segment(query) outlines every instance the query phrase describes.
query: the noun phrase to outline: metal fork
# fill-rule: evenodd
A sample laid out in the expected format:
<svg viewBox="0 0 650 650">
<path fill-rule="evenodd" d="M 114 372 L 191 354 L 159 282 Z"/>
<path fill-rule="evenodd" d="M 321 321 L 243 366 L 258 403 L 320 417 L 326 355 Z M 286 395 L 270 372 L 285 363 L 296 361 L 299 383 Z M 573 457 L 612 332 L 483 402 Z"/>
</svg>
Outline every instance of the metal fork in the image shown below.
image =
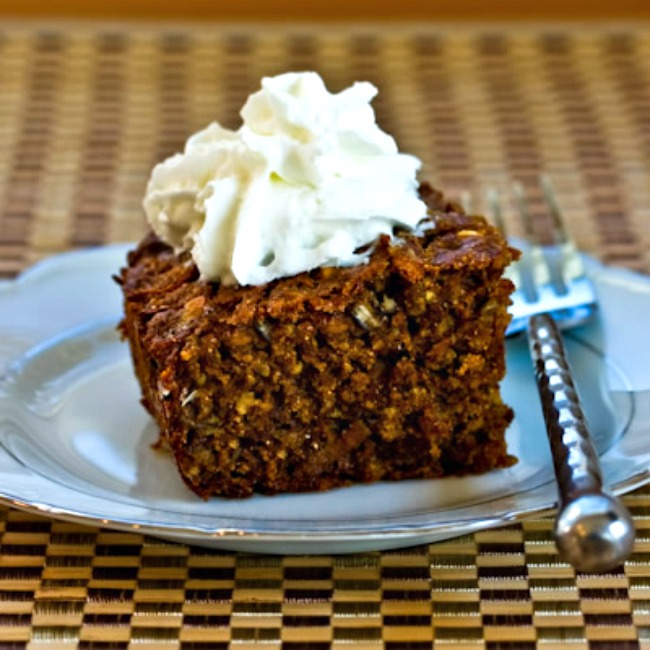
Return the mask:
<svg viewBox="0 0 650 650">
<path fill-rule="evenodd" d="M 606 571 L 618 566 L 630 555 L 634 541 L 634 525 L 629 513 L 617 497 L 605 489 L 601 468 L 574 383 L 559 330 L 583 323 L 595 312 L 597 305 L 595 290 L 585 271 L 581 258 L 567 233 L 551 182 L 547 177 L 542 177 L 541 184 L 545 204 L 552 221 L 554 242 L 543 246 L 536 235 L 522 184 L 514 184 L 513 191 L 516 205 L 527 239 L 516 244 L 522 249 L 522 259 L 513 265 L 511 278 L 515 284 L 512 309 L 513 318 L 507 334 L 526 329 L 554 464 L 559 496 L 559 505 L 555 528 L 555 540 L 560 554 L 577 570 L 589 572 Z M 505 237 L 506 233 L 498 192 L 491 188 L 485 195 L 492 218 Z"/>
</svg>

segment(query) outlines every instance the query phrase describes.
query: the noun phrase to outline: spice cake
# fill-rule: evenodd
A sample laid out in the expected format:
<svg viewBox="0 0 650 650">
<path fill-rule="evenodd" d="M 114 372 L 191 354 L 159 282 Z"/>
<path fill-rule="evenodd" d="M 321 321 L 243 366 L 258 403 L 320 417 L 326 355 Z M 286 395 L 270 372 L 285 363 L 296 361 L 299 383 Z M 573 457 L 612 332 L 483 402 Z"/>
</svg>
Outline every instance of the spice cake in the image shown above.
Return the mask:
<svg viewBox="0 0 650 650">
<path fill-rule="evenodd" d="M 190 138 L 184 151 L 154 167 L 143 205 L 152 231 L 130 255 L 118 278 L 123 290 L 125 311 L 121 329 L 130 346 L 144 405 L 159 424 L 161 445 L 168 447 L 186 484 L 199 496 L 245 497 L 252 494 L 323 490 L 355 483 L 477 473 L 511 465 L 504 437 L 513 412 L 502 401 L 498 385 L 504 374 L 504 339 L 512 284 L 501 274 L 517 254 L 482 217 L 469 215 L 426 184 L 417 184 L 418 159 L 399 152 L 394 140 L 376 125 L 370 102 L 377 89 L 364 82 L 332 95 L 316 73 L 290 73 L 265 80 L 242 108 L 243 127 L 233 132 L 215 123 Z"/>
<path fill-rule="evenodd" d="M 511 283 L 501 275 L 515 254 L 483 218 L 467 215 L 425 184 L 420 190 L 429 207 L 433 227 L 418 234 L 403 232 L 392 242 L 384 235 L 377 243 L 367 264 L 340 268 L 321 268 L 260 286 L 226 286 L 201 280 L 189 254 L 177 254 L 153 235 L 144 240 L 130 256 L 120 278 L 125 298 L 124 336 L 129 340 L 145 406 L 152 414 L 186 484 L 199 495 L 248 496 L 255 492 L 270 493 L 321 490 L 359 482 L 439 477 L 459 473 L 478 473 L 512 464 L 503 437 L 513 413 L 502 401 L 498 385 L 504 374 L 504 336 Z"/>
</svg>

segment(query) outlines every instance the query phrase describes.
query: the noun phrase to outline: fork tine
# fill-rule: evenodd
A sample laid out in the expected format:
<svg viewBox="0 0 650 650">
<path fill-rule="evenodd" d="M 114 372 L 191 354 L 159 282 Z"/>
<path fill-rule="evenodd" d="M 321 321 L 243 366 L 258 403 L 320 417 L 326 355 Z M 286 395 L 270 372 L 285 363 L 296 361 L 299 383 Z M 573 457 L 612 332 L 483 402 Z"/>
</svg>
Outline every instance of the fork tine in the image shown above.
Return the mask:
<svg viewBox="0 0 650 650">
<path fill-rule="evenodd" d="M 511 266 L 506 270 L 506 274 L 521 291 L 526 301 L 530 303 L 536 302 L 539 298 L 531 266 L 528 259 L 523 259 L 515 266 Z M 501 202 L 498 190 L 493 187 L 488 187 L 485 192 L 485 199 L 491 220 L 504 238 L 509 239 L 506 225 L 501 206 Z M 518 241 L 517 245 L 523 248 L 529 246 L 522 241 L 521 245 Z"/>
<path fill-rule="evenodd" d="M 540 244 L 539 239 L 532 225 L 532 220 L 528 206 L 528 202 L 525 190 L 521 182 L 516 181 L 512 183 L 512 191 L 520 218 L 524 229 L 526 240 L 531 243 L 534 247 L 538 248 Z"/>
<path fill-rule="evenodd" d="M 487 211 L 491 221 L 505 240 L 510 240 L 508 231 L 501 206 L 499 191 L 493 187 L 487 187 L 484 194 Z M 516 265 L 511 265 L 506 269 L 505 274 L 517 287 L 525 287 L 524 295 L 534 297 L 534 284 L 530 282 L 530 278 L 526 278 L 522 277 L 521 264 Z"/>
<path fill-rule="evenodd" d="M 542 188 L 544 197 L 549 213 L 552 218 L 554 229 L 554 241 L 559 244 L 564 244 L 570 241 L 562 214 L 557 201 L 556 194 L 552 181 L 548 175 L 544 174 L 540 178 L 540 184 Z"/>
<path fill-rule="evenodd" d="M 547 278 L 544 273 L 545 267 L 542 250 L 535 238 L 523 188 L 520 183 L 515 183 L 512 187 L 518 212 L 525 230 L 526 236 L 522 242 L 517 241 L 517 245 L 523 249 L 525 253 L 517 265 L 519 276 L 517 284 L 520 288 L 525 300 L 529 303 L 535 303 L 540 299 L 538 287 L 543 285 Z M 492 217 L 504 236 L 506 235 L 503 215 L 498 193 L 495 189 L 490 189 L 487 198 Z"/>
<path fill-rule="evenodd" d="M 566 252 L 560 243 L 553 246 L 544 246 L 540 244 L 539 239 L 533 227 L 527 199 L 523 186 L 519 183 L 514 183 L 513 190 L 526 233 L 527 239 L 532 242 L 531 251 L 533 276 L 538 287 L 550 283 L 553 288 L 558 295 L 566 295 L 568 290 L 564 277 L 564 271 Z M 567 237 L 560 215 L 559 209 L 551 189 L 548 195 L 546 190 L 550 188 L 548 184 L 544 189 L 545 200 L 550 201 L 549 209 L 552 214 L 554 232 L 553 234 L 556 241 L 562 236 Z"/>
<path fill-rule="evenodd" d="M 543 175 L 540 180 L 540 182 L 546 204 L 553 221 L 554 231 L 554 237 L 557 245 L 561 248 L 562 256 L 563 278 L 565 282 L 569 282 L 573 279 L 580 277 L 585 273 L 582 261 L 575 245 L 567 230 L 565 220 L 556 197 L 554 186 L 549 176 Z"/>
</svg>

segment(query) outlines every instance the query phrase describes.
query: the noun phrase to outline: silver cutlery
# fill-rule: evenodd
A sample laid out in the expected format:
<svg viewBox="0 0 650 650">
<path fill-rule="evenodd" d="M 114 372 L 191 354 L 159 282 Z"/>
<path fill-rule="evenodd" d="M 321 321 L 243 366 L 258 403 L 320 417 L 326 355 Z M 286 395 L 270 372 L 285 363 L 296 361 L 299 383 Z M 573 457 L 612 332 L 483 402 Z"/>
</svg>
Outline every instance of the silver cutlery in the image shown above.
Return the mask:
<svg viewBox="0 0 650 650">
<path fill-rule="evenodd" d="M 571 373 L 560 330 L 585 323 L 597 310 L 597 297 L 592 283 L 586 273 L 579 253 L 568 235 L 553 188 L 548 178 L 544 177 L 540 181 L 545 205 L 552 222 L 553 240 L 551 244 L 542 244 L 535 232 L 527 198 L 521 184 L 514 184 L 513 191 L 517 210 L 526 238 L 516 244 L 522 251 L 522 258 L 511 267 L 510 276 L 516 288 L 511 309 L 513 317 L 507 334 L 526 330 L 554 465 L 559 497 L 555 531 L 555 539 L 559 554 L 577 570 L 585 572 L 601 572 L 610 570 L 622 564 L 632 551 L 634 540 L 634 525 L 630 514 L 618 498 L 605 488 L 601 468 Z M 490 188 L 486 194 L 488 208 L 497 227 L 507 236 L 498 192 Z"/>
</svg>

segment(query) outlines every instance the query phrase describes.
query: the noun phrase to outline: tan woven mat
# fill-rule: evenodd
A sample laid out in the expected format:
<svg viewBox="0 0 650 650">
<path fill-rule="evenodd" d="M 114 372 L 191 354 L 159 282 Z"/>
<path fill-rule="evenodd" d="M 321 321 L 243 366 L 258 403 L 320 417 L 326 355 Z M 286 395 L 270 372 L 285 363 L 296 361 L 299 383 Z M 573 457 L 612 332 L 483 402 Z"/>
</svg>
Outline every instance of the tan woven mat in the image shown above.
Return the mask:
<svg viewBox="0 0 650 650">
<path fill-rule="evenodd" d="M 151 164 L 180 148 L 188 134 L 212 120 L 236 127 L 242 101 L 264 75 L 292 69 L 318 69 L 335 90 L 357 79 L 371 79 L 381 90 L 376 106 L 381 125 L 396 136 L 403 150 L 418 154 L 424 161 L 424 175 L 452 194 L 489 185 L 505 188 L 516 177 L 532 187 L 541 171 L 551 175 L 578 245 L 605 261 L 650 273 L 650 26 L 602 26 L 579 32 L 575 26 L 446 28 L 433 25 L 362 27 L 146 26 L 20 25 L 0 23 L 0 275 L 11 277 L 39 258 L 72 248 L 138 238 L 145 231 L 139 204 Z M 276 648 L 318 650 L 333 647 L 412 649 L 626 649 L 650 647 L 650 490 L 640 490 L 625 498 L 639 528 L 635 553 L 623 569 L 606 575 L 577 575 L 556 555 L 547 518 L 429 546 L 401 551 L 333 557 L 268 557 L 207 551 L 138 536 L 63 523 L 0 507 L 0 647 L 114 650 L 137 647 L 166 649 Z"/>
</svg>

